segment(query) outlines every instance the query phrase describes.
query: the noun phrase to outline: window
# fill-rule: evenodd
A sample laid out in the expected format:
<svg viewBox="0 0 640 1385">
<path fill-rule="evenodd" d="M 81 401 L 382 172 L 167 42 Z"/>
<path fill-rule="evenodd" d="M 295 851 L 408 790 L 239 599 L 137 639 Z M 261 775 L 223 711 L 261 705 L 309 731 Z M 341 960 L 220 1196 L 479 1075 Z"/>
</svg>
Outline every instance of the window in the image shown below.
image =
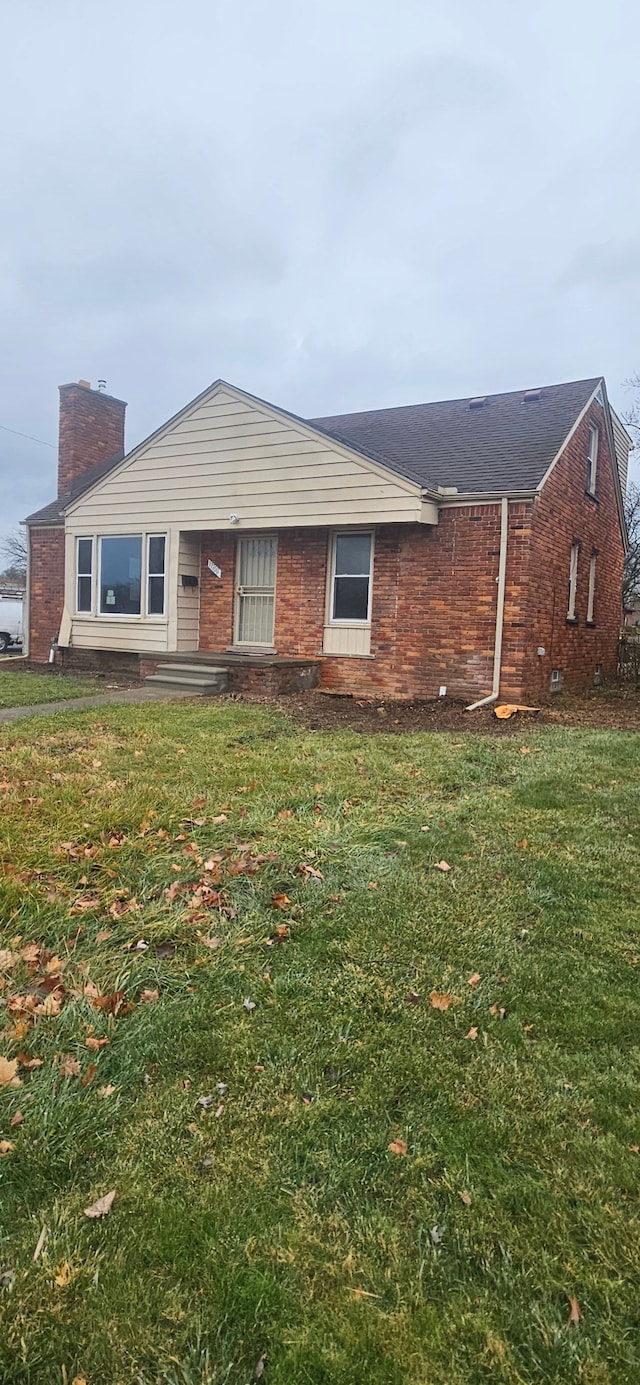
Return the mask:
<svg viewBox="0 0 640 1385">
<path fill-rule="evenodd" d="M 587 623 L 594 624 L 594 603 L 595 593 L 596 571 L 597 555 L 593 553 L 590 560 L 588 593 L 587 612 Z"/>
<path fill-rule="evenodd" d="M 77 543 L 76 570 L 77 574 L 76 609 L 78 613 L 92 613 L 92 578 L 93 556 L 93 538 L 78 538 Z"/>
<path fill-rule="evenodd" d="M 370 618 L 372 543 L 372 533 L 339 533 L 334 536 L 330 616 L 331 622 L 367 623 Z"/>
<path fill-rule="evenodd" d="M 572 545 L 570 559 L 569 580 L 568 601 L 567 620 L 572 621 L 576 619 L 576 596 L 579 552 L 579 545 L 577 542 Z"/>
<path fill-rule="evenodd" d="M 599 437 L 599 428 L 595 425 L 590 427 L 589 436 L 588 484 L 587 488 L 588 492 L 591 496 L 595 496 L 596 492 L 597 465 L 598 459 Z"/>
<path fill-rule="evenodd" d="M 602 666 L 599 664 L 595 666 L 594 675 L 594 685 L 599 686 L 602 681 Z"/>
<path fill-rule="evenodd" d="M 141 579 L 142 539 L 139 534 L 119 537 L 101 537 L 100 542 L 100 613 L 108 615 L 141 615 Z"/>
<path fill-rule="evenodd" d="M 562 682 L 562 669 L 554 669 L 551 674 L 550 685 L 550 692 L 558 692 L 561 690 Z"/>
<path fill-rule="evenodd" d="M 165 598 L 165 561 L 166 539 L 164 535 L 149 535 L 147 542 L 147 615 L 164 616 Z"/>
</svg>

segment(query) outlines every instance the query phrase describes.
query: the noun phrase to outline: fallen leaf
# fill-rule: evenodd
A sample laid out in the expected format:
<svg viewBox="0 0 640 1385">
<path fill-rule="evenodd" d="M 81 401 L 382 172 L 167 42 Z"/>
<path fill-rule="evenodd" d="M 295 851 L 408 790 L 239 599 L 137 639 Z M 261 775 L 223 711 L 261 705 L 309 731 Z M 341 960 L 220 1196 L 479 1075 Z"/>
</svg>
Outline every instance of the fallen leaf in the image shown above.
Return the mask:
<svg viewBox="0 0 640 1385">
<path fill-rule="evenodd" d="M 89 1207 L 84 1210 L 84 1215 L 91 1219 L 101 1218 L 109 1213 L 116 1195 L 116 1190 L 112 1190 L 100 1198 Z"/>
<path fill-rule="evenodd" d="M 523 850 L 528 848 L 529 842 L 528 844 L 528 839 L 524 836 L 517 844 L 518 848 Z"/>
<path fill-rule="evenodd" d="M 34 943 L 30 943 L 23 948 L 21 954 L 24 962 L 29 965 L 38 963 L 41 950 L 40 945 Z"/>
<path fill-rule="evenodd" d="M 86 1047 L 93 1051 L 98 1051 L 109 1043 L 109 1038 L 107 1037 L 97 1038 L 93 1036 L 89 1036 L 85 1041 Z"/>
<path fill-rule="evenodd" d="M 44 1065 L 43 1064 L 43 1059 L 39 1057 L 29 1057 L 26 1053 L 19 1051 L 17 1055 L 16 1060 L 19 1065 L 27 1070 L 32 1070 Z"/>
<path fill-rule="evenodd" d="M 459 1196 L 461 1200 L 466 1207 L 470 1207 L 472 1204 L 472 1196 L 470 1192 L 466 1189 L 459 1192 Z"/>
<path fill-rule="evenodd" d="M 404 997 L 404 1003 L 415 1006 L 418 1005 L 422 1002 L 422 995 L 414 991 L 409 991 Z"/>
<path fill-rule="evenodd" d="M 81 1070 L 81 1064 L 72 1054 L 62 1054 L 58 1060 L 58 1065 L 60 1073 L 63 1078 L 70 1078 L 78 1075 Z"/>
<path fill-rule="evenodd" d="M 62 1288 L 67 1287 L 74 1277 L 77 1272 L 73 1268 L 69 1261 L 64 1261 L 58 1268 L 54 1276 L 54 1282 L 57 1287 Z"/>
<path fill-rule="evenodd" d="M 471 977 L 468 978 L 467 984 L 471 987 L 476 987 L 479 983 L 481 979 L 481 975 L 477 972 L 474 972 Z"/>
<path fill-rule="evenodd" d="M 174 900 L 181 886 L 179 881 L 173 881 L 172 883 L 164 892 L 165 899 L 170 903 Z"/>
<path fill-rule="evenodd" d="M 580 1322 L 582 1315 L 581 1308 L 578 1299 L 572 1295 L 567 1295 L 570 1307 L 569 1323 L 576 1325 Z"/>
<path fill-rule="evenodd" d="M 96 1064 L 92 1062 L 86 1068 L 81 1078 L 81 1086 L 87 1086 L 92 1082 L 95 1076 L 96 1070 Z"/>
<path fill-rule="evenodd" d="M 451 866 L 444 860 L 439 861 L 441 862 L 436 863 L 434 868 L 439 870 L 442 872 L 447 872 L 451 870 Z"/>
<path fill-rule="evenodd" d="M 388 1144 L 388 1151 L 399 1156 L 406 1156 L 407 1152 L 407 1144 L 401 1139 L 395 1139 Z"/>
<path fill-rule="evenodd" d="M 159 1000 L 159 991 L 156 989 L 146 989 L 141 992 L 139 999 L 140 1003 L 153 1003 Z"/>
<path fill-rule="evenodd" d="M 290 906 L 293 903 L 286 893 L 275 893 L 272 897 L 271 903 L 273 907 L 279 910 L 284 910 Z"/>
<path fill-rule="evenodd" d="M 97 1090 L 97 1095 L 101 1098 L 107 1098 L 113 1094 L 116 1090 L 116 1085 L 107 1085 L 102 1087 Z"/>
<path fill-rule="evenodd" d="M 478 1027 L 471 1027 L 467 1033 L 464 1037 L 470 1040 L 476 1040 L 478 1036 Z"/>
<path fill-rule="evenodd" d="M 224 1103 L 220 1103 L 214 1114 L 216 1119 L 220 1119 L 223 1116 L 225 1109 Z"/>
<path fill-rule="evenodd" d="M 0 1156 L 5 1156 L 15 1150 L 15 1145 L 10 1141 L 3 1138 L 0 1142 Z"/>
<path fill-rule="evenodd" d="M 437 1246 L 441 1244 L 444 1236 L 444 1227 L 435 1224 L 430 1230 L 430 1238 L 433 1245 Z"/>
<path fill-rule="evenodd" d="M 10 1124 L 10 1128 L 15 1128 L 22 1124 L 24 1120 L 24 1116 L 22 1112 L 18 1110 L 11 1119 Z"/>
<path fill-rule="evenodd" d="M 46 998 L 43 1003 L 35 1007 L 35 1013 L 44 1017 L 52 1017 L 56 1016 L 60 1013 L 61 1005 L 61 999 L 55 992 L 51 992 Z"/>
<path fill-rule="evenodd" d="M 496 1002 L 489 1007 L 489 1012 L 490 1014 L 503 1020 L 507 1017 L 507 1009 L 499 1006 Z"/>
<path fill-rule="evenodd" d="M 99 944 L 107 940 L 113 936 L 113 930 L 109 929 L 100 930 L 96 936 L 96 944 Z"/>
<path fill-rule="evenodd" d="M 212 825 L 221 825 L 227 821 L 227 815 L 223 813 L 216 816 L 212 817 L 211 821 Z"/>
<path fill-rule="evenodd" d="M 0 1087 L 4 1086 L 16 1088 L 22 1085 L 21 1080 L 17 1075 L 18 1061 L 17 1059 L 10 1060 L 0 1057 Z"/>
<path fill-rule="evenodd" d="M 214 1105 L 215 1097 L 210 1094 L 202 1095 L 197 1098 L 196 1103 L 198 1105 L 205 1110 L 209 1110 Z"/>
<path fill-rule="evenodd" d="M 277 815 L 278 819 L 292 819 L 294 815 L 292 810 L 288 809 L 280 810 Z"/>
<path fill-rule="evenodd" d="M 48 1232 L 46 1226 L 43 1226 L 36 1245 L 33 1256 L 33 1262 L 37 1261 L 44 1247 Z"/>
<path fill-rule="evenodd" d="M 92 1003 L 93 1007 L 105 1013 L 112 1013 L 116 1014 L 121 1010 L 124 1000 L 124 993 L 121 989 L 103 996 L 92 997 Z"/>
<path fill-rule="evenodd" d="M 222 938 L 215 936 L 203 937 L 198 940 L 205 946 L 211 950 L 214 950 L 221 946 L 222 942 Z"/>
<path fill-rule="evenodd" d="M 440 993 L 434 990 L 430 994 L 430 1003 L 433 1008 L 440 1011 L 447 1011 L 453 1003 L 453 997 L 446 993 Z"/>
<path fill-rule="evenodd" d="M 255 1010 L 257 1004 L 248 998 L 243 999 L 243 1008 L 246 1012 L 250 1013 Z"/>
<path fill-rule="evenodd" d="M 256 1363 L 253 1373 L 253 1380 L 257 1381 L 263 1376 L 267 1359 L 267 1353 L 265 1350 Z"/>
<path fill-rule="evenodd" d="M 6 949 L 0 949 L 0 971 L 6 971 L 12 968 L 18 961 L 21 955 Z"/>
</svg>

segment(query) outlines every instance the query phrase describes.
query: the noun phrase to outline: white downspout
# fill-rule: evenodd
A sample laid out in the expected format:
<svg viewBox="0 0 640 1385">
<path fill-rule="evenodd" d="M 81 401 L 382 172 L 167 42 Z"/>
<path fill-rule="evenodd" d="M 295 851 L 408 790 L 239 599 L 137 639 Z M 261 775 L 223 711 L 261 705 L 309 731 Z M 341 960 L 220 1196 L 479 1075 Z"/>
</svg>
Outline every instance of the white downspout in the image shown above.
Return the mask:
<svg viewBox="0 0 640 1385">
<path fill-rule="evenodd" d="M 470 712 L 497 701 L 499 695 L 500 687 L 505 595 L 508 529 L 508 515 L 509 503 L 507 497 L 502 497 L 501 502 L 501 523 L 497 601 L 492 690 L 490 694 L 465 708 Z"/>
<path fill-rule="evenodd" d="M 28 659 L 30 651 L 30 615 L 31 593 L 31 530 L 29 526 L 25 526 L 26 532 L 27 566 L 26 576 L 25 595 L 23 601 L 23 606 L 22 619 L 23 627 L 22 656 Z"/>
</svg>

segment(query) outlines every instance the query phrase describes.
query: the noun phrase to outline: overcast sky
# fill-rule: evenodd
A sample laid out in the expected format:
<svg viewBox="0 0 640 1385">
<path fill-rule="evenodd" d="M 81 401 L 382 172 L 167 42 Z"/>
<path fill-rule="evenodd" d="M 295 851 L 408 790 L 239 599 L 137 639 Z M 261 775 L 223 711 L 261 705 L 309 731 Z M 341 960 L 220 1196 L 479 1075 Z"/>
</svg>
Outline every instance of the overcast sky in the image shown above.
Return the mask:
<svg viewBox="0 0 640 1385">
<path fill-rule="evenodd" d="M 622 382 L 640 367 L 640 85 L 638 81 L 640 6 L 631 0 L 553 0 L 321 0 L 19 0 L 0 0 L 0 206 L 0 424 L 56 443 L 58 383 L 106 377 L 108 391 L 129 401 L 127 446 L 133 445 L 219 376 L 302 414 L 315 415 L 501 390 L 605 373 L 614 406 L 629 404 Z M 8 527 L 55 494 L 55 451 L 0 431 L 1 528 Z"/>
</svg>

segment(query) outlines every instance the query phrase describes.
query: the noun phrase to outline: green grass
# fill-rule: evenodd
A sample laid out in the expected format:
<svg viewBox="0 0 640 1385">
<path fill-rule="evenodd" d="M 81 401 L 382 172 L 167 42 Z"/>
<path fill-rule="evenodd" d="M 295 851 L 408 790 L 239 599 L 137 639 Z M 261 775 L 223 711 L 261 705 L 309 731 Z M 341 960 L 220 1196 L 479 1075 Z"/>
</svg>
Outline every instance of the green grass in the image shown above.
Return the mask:
<svg viewBox="0 0 640 1385">
<path fill-rule="evenodd" d="M 34 674 L 22 671 L 14 671 L 7 668 L 0 668 L 0 709 L 21 706 L 29 706 L 75 698 L 105 691 L 105 686 L 89 679 L 81 679 L 74 676 L 63 678 L 56 674 Z"/>
<path fill-rule="evenodd" d="M 20 1048 L 43 1059 L 16 1090 L 0 1090 L 0 1135 L 16 1145 L 0 1162 L 0 1276 L 0 1367 L 2 1385 L 61 1385 L 79 1376 L 92 1385 L 245 1385 L 266 1350 L 266 1385 L 483 1385 L 631 1385 L 640 1378 L 640 1154 L 640 1025 L 638 883 L 640 736 L 551 728 L 511 738 L 304 733 L 271 709 L 206 704 L 117 708 L 36 721 L 0 732 L 3 855 L 0 901 L 5 949 L 43 943 L 63 958 L 68 998 L 58 1017 L 42 1017 L 18 1040 L 8 1011 L 0 1053 L 11 1059 Z M 224 875 L 233 917 L 210 908 L 193 921 L 183 892 L 168 901 L 164 892 L 175 880 L 195 884 L 204 871 L 196 859 L 240 844 L 268 857 L 254 874 Z M 121 989 L 134 1008 L 114 1018 L 97 1011 L 81 991 L 88 978 L 103 992 Z M 60 1053 L 98 1065 L 93 1083 L 59 1075 Z M 108 1218 L 90 1222 L 82 1210 L 112 1188 L 118 1193 Z M 29 982 L 21 960 L 6 972 L 5 1000 Z M 111 1041 L 96 1054 L 85 1048 L 90 1025 Z M 454 998 L 446 1013 L 431 1008 L 431 990 Z M 76 897 L 101 901 L 94 911 L 69 913 Z M 114 918 L 108 909 L 133 895 L 139 906 Z M 265 940 L 284 922 L 290 938 L 270 947 Z M 569 1295 L 581 1303 L 581 1322 L 569 1324 Z M 144 988 L 160 991 L 156 1003 L 137 1003 Z M 157 943 L 175 942 L 175 956 L 157 956 Z M 292 900 L 283 912 L 272 908 L 274 892 Z M 407 1143 L 406 1157 L 387 1150 L 395 1138 Z M 216 1083 L 229 1085 L 218 1117 Z M 33 1251 L 44 1226 L 48 1236 L 36 1262 Z M 216 1096 L 209 1111 L 196 1104 L 200 1095 Z M 323 875 L 305 879 L 304 862 Z"/>
</svg>

